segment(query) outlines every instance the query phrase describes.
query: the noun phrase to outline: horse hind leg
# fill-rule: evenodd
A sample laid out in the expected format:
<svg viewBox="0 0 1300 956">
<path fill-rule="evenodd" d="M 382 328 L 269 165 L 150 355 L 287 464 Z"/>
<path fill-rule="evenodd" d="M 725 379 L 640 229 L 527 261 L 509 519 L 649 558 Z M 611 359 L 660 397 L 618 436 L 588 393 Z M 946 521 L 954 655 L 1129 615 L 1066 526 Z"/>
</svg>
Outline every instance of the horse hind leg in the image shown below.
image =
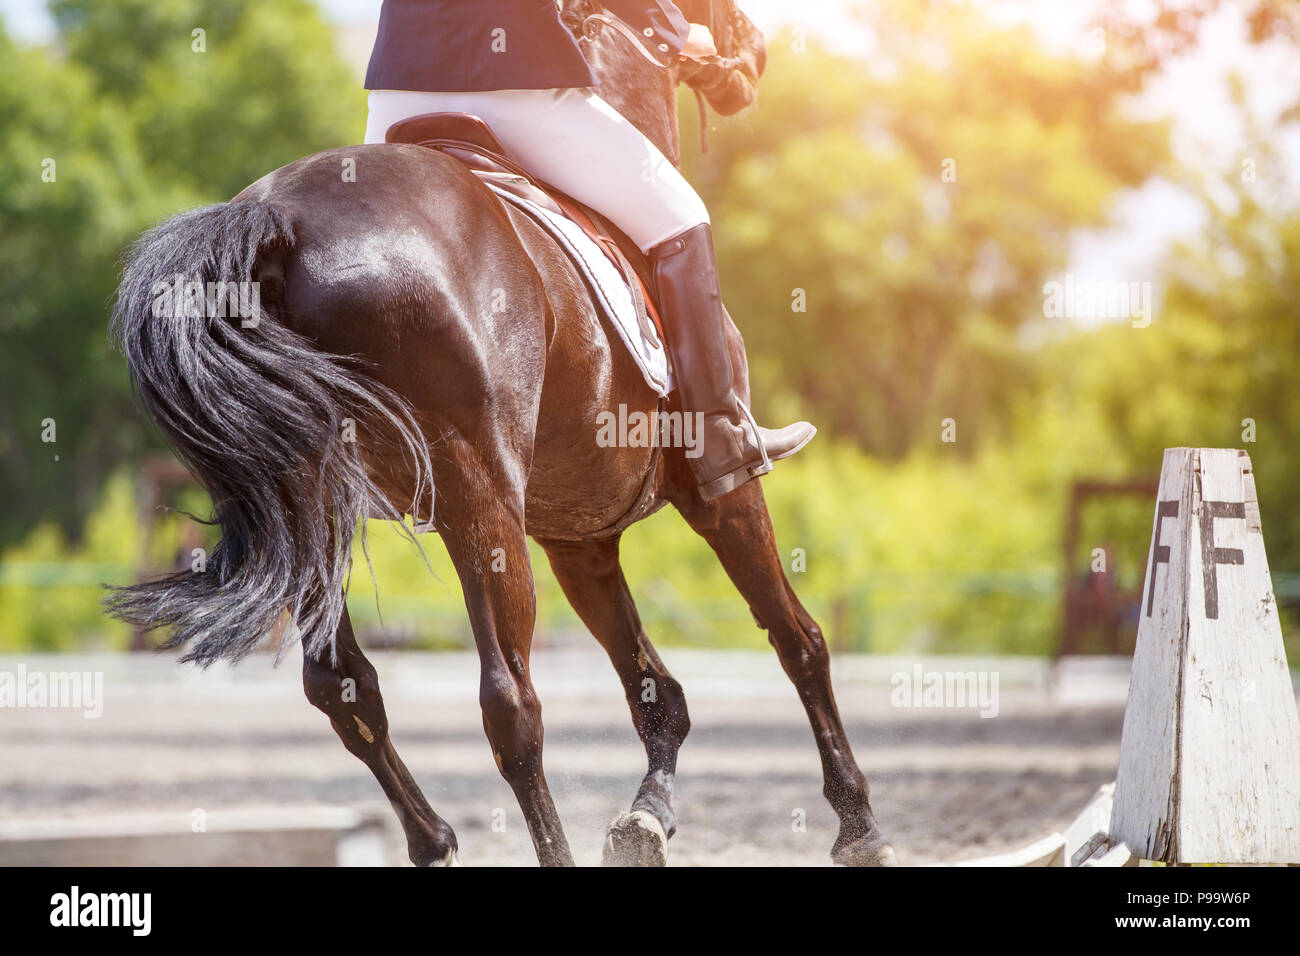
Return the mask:
<svg viewBox="0 0 1300 956">
<path fill-rule="evenodd" d="M 635 728 L 645 746 L 649 767 L 629 811 L 619 815 L 608 827 L 603 859 L 605 865 L 640 866 L 666 865 L 668 840 L 677 828 L 671 801 L 677 755 L 690 726 L 682 688 L 666 669 L 646 635 L 620 567 L 617 538 L 587 541 L 540 540 L 560 585 L 577 614 L 607 652 L 624 687 Z"/>
<path fill-rule="evenodd" d="M 328 716 L 334 729 L 348 750 L 369 767 L 391 803 L 405 832 L 410 860 L 417 866 L 459 865 L 456 838 L 450 826 L 433 811 L 393 746 L 389 736 L 387 719 L 375 669 L 359 648 L 346 609 L 341 619 L 336 639 L 337 665 L 330 665 L 327 653 L 317 662 L 304 653 L 303 683 L 309 701 Z"/>
<path fill-rule="evenodd" d="M 495 480 L 476 453 L 459 440 L 447 443 L 444 459 L 435 464 L 435 485 L 440 493 L 434 517 L 461 583 L 480 660 L 480 700 L 484 727 L 499 771 L 513 791 L 523 813 L 541 866 L 573 866 L 573 859 L 542 768 L 543 730 L 540 703 L 530 678 L 529 658 L 536 612 L 533 576 L 522 519 L 522 500 L 512 497 L 506 481 Z"/>
<path fill-rule="evenodd" d="M 869 803 L 869 785 L 855 760 L 836 705 L 830 681 L 828 648 L 816 623 L 799 602 L 781 567 L 771 522 L 758 480 L 706 504 L 695 493 L 683 461 L 677 460 L 676 489 L 672 501 L 695 531 L 706 539 L 751 610 L 759 626 L 767 631 L 781 664 L 797 690 L 812 727 L 823 767 L 824 794 L 840 819 L 840 830 L 831 852 L 833 862 L 853 866 L 895 865 L 895 853 L 876 822 Z"/>
</svg>

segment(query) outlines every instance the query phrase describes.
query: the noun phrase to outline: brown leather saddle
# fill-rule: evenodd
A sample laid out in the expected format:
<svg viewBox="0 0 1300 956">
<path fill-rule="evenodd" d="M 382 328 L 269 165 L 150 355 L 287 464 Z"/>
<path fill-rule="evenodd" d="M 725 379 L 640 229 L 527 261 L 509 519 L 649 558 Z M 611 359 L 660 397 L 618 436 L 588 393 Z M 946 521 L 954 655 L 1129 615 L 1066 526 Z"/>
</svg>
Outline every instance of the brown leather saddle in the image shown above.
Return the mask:
<svg viewBox="0 0 1300 956">
<path fill-rule="evenodd" d="M 386 132 L 386 142 L 422 146 L 440 151 L 458 160 L 482 181 L 572 220 L 590 237 L 618 269 L 631 290 L 639 321 L 652 332 L 659 343 L 665 341 L 662 324 L 651 295 L 652 282 L 648 263 L 637 247 L 609 220 L 534 176 L 513 160 L 482 117 L 462 112 L 437 112 L 418 115 L 395 123 Z"/>
</svg>

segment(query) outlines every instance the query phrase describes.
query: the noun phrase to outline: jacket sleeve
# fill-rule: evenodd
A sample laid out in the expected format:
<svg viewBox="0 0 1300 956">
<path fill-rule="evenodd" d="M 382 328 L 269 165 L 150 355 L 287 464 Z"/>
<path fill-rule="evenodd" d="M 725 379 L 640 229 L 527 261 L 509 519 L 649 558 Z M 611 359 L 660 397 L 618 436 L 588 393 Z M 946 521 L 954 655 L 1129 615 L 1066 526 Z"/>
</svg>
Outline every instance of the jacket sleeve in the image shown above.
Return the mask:
<svg viewBox="0 0 1300 956">
<path fill-rule="evenodd" d="M 641 34 L 646 49 L 663 63 L 669 64 L 685 45 L 689 32 L 688 21 L 675 4 L 666 0 L 600 0 L 607 10 Z"/>
</svg>

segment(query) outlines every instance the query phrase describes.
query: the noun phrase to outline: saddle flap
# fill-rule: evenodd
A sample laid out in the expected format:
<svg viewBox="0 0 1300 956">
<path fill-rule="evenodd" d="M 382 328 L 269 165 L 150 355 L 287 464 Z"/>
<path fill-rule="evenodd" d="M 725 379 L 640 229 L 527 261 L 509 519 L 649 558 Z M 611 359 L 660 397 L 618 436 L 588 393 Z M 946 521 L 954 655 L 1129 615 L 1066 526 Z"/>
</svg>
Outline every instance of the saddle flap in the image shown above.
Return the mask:
<svg viewBox="0 0 1300 956">
<path fill-rule="evenodd" d="M 652 349 L 661 350 L 664 337 L 663 327 L 645 277 L 638 271 L 612 234 L 622 234 L 601 224 L 608 222 L 559 190 L 536 179 L 511 156 L 482 117 L 469 113 L 447 111 L 421 114 L 393 123 L 385 133 L 386 143 L 415 145 L 437 150 L 458 160 L 486 185 L 504 195 L 512 196 L 575 224 L 598 252 L 614 266 L 629 291 L 639 335 Z M 619 318 L 607 298 L 596 295 L 616 322 Z M 563 243 L 568 254 L 581 258 L 582 252 L 570 243 Z M 555 226 L 542 221 L 542 225 L 555 236 Z M 658 377 L 651 375 L 653 387 L 661 387 Z M 584 274 L 590 279 L 589 262 Z M 629 334 L 629 346 L 635 350 Z"/>
</svg>

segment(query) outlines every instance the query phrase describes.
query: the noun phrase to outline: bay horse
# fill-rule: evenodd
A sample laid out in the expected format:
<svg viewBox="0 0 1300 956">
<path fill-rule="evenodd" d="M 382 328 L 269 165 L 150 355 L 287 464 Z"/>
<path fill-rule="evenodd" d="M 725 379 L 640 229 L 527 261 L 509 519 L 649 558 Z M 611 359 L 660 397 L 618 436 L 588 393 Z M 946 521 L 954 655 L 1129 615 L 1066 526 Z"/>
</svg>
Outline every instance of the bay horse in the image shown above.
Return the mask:
<svg viewBox="0 0 1300 956">
<path fill-rule="evenodd" d="M 355 528 L 368 517 L 429 522 L 441 534 L 460 580 L 481 665 L 480 701 L 484 726 L 497 766 L 517 797 L 541 865 L 572 865 L 572 857 L 543 772 L 541 708 L 528 671 L 536 601 L 526 537 L 539 541 L 569 602 L 608 654 L 623 687 L 649 766 L 630 808 L 610 825 L 604 850 L 607 864 L 662 864 L 676 825 L 671 801 L 677 755 L 690 726 L 684 694 L 646 635 L 618 561 L 621 530 L 670 502 L 708 543 L 771 641 L 808 714 L 823 766 L 824 793 L 841 821 L 831 858 L 848 865 L 889 865 L 894 853 L 871 812 L 867 781 L 855 761 L 832 694 L 827 644 L 785 577 L 760 484 L 755 480 L 710 503 L 701 500 L 681 448 L 601 447 L 597 416 L 622 405 L 650 416 L 661 402 L 601 320 L 573 264 L 547 233 L 496 199 L 459 161 L 414 145 L 377 144 L 325 150 L 277 169 L 226 202 L 182 213 L 145 233 L 128 254 L 112 322 L 140 403 L 210 496 L 222 540 L 204 567 L 113 591 L 109 611 L 144 628 L 172 627 L 168 646 L 186 645 L 186 661 L 239 660 L 289 617 L 302 640 L 306 697 L 327 715 L 346 748 L 368 765 L 400 818 L 413 864 L 457 864 L 457 840 L 450 826 L 433 811 L 394 748 L 375 670 L 358 645 L 344 604 Z M 584 44 L 603 96 L 677 162 L 676 76 L 649 64 L 614 30 L 603 30 Z M 712 24 L 720 53 L 741 64 L 703 91 L 716 110 L 730 114 L 751 103 L 766 59 L 762 36 L 731 0 L 679 0 L 688 20 Z M 218 318 L 190 306 L 189 287 L 225 289 L 228 283 L 257 283 L 258 315 Z M 728 331 L 741 397 L 749 403 L 744 345 L 733 323 Z M 588 0 L 564 0 L 562 16 L 575 32 L 596 9 Z M 187 294 L 161 294 L 174 277 Z"/>
</svg>

